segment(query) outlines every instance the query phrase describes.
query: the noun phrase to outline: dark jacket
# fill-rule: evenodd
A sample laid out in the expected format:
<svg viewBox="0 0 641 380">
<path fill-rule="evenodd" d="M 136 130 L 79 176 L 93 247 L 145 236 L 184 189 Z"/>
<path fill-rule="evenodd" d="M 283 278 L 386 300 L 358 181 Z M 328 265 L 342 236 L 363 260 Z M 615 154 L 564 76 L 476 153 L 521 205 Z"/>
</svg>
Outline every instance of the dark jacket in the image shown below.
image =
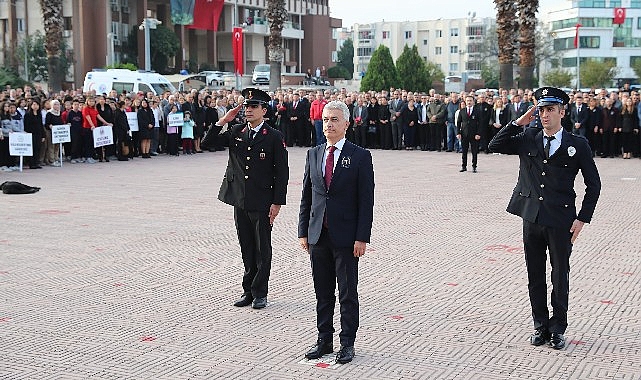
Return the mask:
<svg viewBox="0 0 641 380">
<path fill-rule="evenodd" d="M 548 160 L 544 158 L 543 129 L 529 128 L 523 129 L 510 123 L 499 131 L 489 144 L 489 149 L 494 152 L 519 155 L 520 159 L 519 177 L 507 209 L 510 213 L 520 216 L 527 221 L 551 227 L 569 229 L 575 219 L 587 223 L 591 221 L 600 194 L 601 182 L 588 141 L 583 137 L 563 131 L 561 145 Z M 586 186 L 586 191 L 578 216 L 576 210 L 576 194 L 574 188 L 575 178 L 580 169 Z"/>
<path fill-rule="evenodd" d="M 355 241 L 369 242 L 373 220 L 374 190 L 374 176 L 371 153 L 349 141 L 345 141 L 332 176 L 331 184 L 328 190 L 326 186 L 322 170 L 324 164 L 323 160 L 326 144 L 322 144 L 308 150 L 307 155 L 303 180 L 303 188 L 299 213 L 298 232 L 298 238 L 307 237 L 309 245 L 318 243 L 323 225 L 324 216 L 326 215 L 329 236 L 334 246 L 339 247 L 353 247 Z"/>
<path fill-rule="evenodd" d="M 232 127 L 229 134 L 229 157 L 227 166 L 218 196 L 220 201 L 247 211 L 256 211 L 267 212 L 272 204 L 282 205 L 286 204 L 286 195 L 289 176 L 288 159 L 285 142 L 281 133 L 264 122 L 259 132 L 250 140 L 250 129 L 244 124 L 237 124 Z"/>
<path fill-rule="evenodd" d="M 468 117 L 467 107 L 460 110 L 457 125 L 457 133 L 465 137 L 472 138 L 476 135 L 481 135 L 478 113 L 479 112 L 476 107 L 472 107 L 472 112 Z"/>
</svg>

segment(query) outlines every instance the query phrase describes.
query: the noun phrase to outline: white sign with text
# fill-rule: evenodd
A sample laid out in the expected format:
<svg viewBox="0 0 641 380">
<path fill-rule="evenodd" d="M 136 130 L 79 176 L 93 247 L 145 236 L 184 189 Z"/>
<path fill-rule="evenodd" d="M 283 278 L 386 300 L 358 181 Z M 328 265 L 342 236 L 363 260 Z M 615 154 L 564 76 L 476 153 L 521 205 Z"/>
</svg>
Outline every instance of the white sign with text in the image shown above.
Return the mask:
<svg viewBox="0 0 641 380">
<path fill-rule="evenodd" d="M 113 130 L 111 126 L 102 126 L 100 127 L 94 128 L 93 132 L 94 146 L 96 148 L 104 146 L 113 144 Z"/>
<path fill-rule="evenodd" d="M 128 123 L 131 131 L 139 131 L 137 116 L 137 112 L 126 112 Z"/>
<path fill-rule="evenodd" d="M 52 144 L 57 144 L 71 142 L 70 129 L 70 124 L 65 124 L 63 125 L 52 125 L 51 129 L 52 131 Z"/>
<path fill-rule="evenodd" d="M 27 133 L 14 132 L 9 134 L 9 151 L 11 156 L 33 156 L 32 133 Z"/>
</svg>

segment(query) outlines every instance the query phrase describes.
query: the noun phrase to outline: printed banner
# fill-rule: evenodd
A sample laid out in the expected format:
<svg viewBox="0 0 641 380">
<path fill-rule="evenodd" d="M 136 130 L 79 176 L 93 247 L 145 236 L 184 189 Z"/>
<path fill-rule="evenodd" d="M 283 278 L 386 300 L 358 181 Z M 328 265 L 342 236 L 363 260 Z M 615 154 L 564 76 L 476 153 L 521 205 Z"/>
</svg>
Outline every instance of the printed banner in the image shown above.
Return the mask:
<svg viewBox="0 0 641 380">
<path fill-rule="evenodd" d="M 193 15 L 193 24 L 188 26 L 190 29 L 211 30 L 216 31 L 218 28 L 219 20 L 223 10 L 224 0 L 196 0 Z"/>
<path fill-rule="evenodd" d="M 112 126 L 101 126 L 103 127 L 98 127 L 93 130 L 94 147 L 96 148 L 104 146 L 113 144 L 113 131 Z"/>
<path fill-rule="evenodd" d="M 57 144 L 71 142 L 70 129 L 70 124 L 65 124 L 63 125 L 52 125 L 51 130 L 52 128 L 52 144 Z"/>
<path fill-rule="evenodd" d="M 137 113 L 135 112 L 126 112 L 126 114 L 129 126 L 131 131 L 139 131 L 137 117 Z"/>
<path fill-rule="evenodd" d="M 9 151 L 11 156 L 33 156 L 32 135 L 31 133 L 14 132 L 9 134 Z"/>
</svg>

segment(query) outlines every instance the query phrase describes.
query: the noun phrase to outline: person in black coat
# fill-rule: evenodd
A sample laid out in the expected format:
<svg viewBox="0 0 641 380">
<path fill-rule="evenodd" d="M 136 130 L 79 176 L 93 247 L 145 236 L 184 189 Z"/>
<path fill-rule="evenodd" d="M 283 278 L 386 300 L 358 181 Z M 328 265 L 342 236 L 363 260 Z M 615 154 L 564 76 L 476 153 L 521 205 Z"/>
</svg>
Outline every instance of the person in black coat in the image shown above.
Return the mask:
<svg viewBox="0 0 641 380">
<path fill-rule="evenodd" d="M 32 134 L 32 144 L 33 154 L 29 161 L 29 167 L 32 169 L 42 169 L 38 162 L 38 158 L 40 153 L 40 147 L 45 138 L 45 133 L 43 121 L 40 109 L 40 104 L 38 100 L 33 99 L 28 103 L 27 110 L 24 116 L 24 131 Z"/>
<path fill-rule="evenodd" d="M 118 144 L 116 151 L 118 161 L 128 161 L 129 147 L 131 143 L 131 139 L 129 135 L 129 131 L 130 129 L 126 113 L 126 103 L 122 101 L 117 102 L 118 108 L 114 112 L 114 122 L 113 127 L 114 137 Z"/>
<path fill-rule="evenodd" d="M 233 120 L 244 105 L 246 123 L 231 126 L 229 135 L 229 160 L 218 196 L 219 200 L 234 207 L 234 218 L 245 270 L 242 282 L 243 294 L 233 306 L 242 307 L 250 305 L 256 309 L 264 308 L 267 304 L 268 285 L 271 267 L 272 252 L 271 239 L 272 226 L 280 210 L 281 206 L 285 204 L 289 174 L 287 151 L 282 134 L 264 121 L 270 96 L 256 88 L 245 88 L 242 93 L 245 101 L 226 113 L 216 124 L 223 125 Z"/>
<path fill-rule="evenodd" d="M 224 149 L 218 136 L 223 128 L 215 124 L 219 119 L 216 101 L 216 99 L 208 96 L 204 99 L 207 106 L 205 109 L 205 122 L 204 120 L 206 135 L 204 136 L 209 136 L 210 132 L 212 135 L 210 139 L 204 139 L 200 142 L 201 146 L 201 149 L 207 149 L 210 151 L 215 151 L 224 150 Z"/>
<path fill-rule="evenodd" d="M 598 134 L 600 127 L 602 123 L 602 110 L 598 103 L 596 98 L 591 98 L 588 103 L 588 119 L 586 131 L 586 136 L 588 140 L 594 154 L 600 154 L 602 150 L 601 146 L 601 142 L 600 135 Z"/>
<path fill-rule="evenodd" d="M 141 154 L 142 158 L 151 158 L 150 151 L 152 134 L 155 122 L 153 112 L 149 106 L 147 99 L 142 99 L 140 108 L 137 112 L 137 119 L 139 130 L 139 134 Z"/>
<path fill-rule="evenodd" d="M 573 126 L 572 133 L 586 137 L 587 137 L 587 131 L 589 114 L 587 105 L 583 103 L 583 97 L 581 93 L 577 93 L 574 98 L 575 104 L 571 108 L 571 118 Z"/>
<path fill-rule="evenodd" d="M 479 123 L 478 109 L 474 107 L 474 99 L 472 95 L 467 95 L 465 99 L 466 107 L 461 109 L 459 113 L 459 117 L 457 123 L 457 137 L 461 140 L 462 158 L 462 167 L 460 172 L 464 172 L 467 171 L 467 157 L 468 149 L 471 148 L 473 172 L 477 174 L 477 164 L 479 148 L 479 144 L 481 139 L 481 127 Z"/>
<path fill-rule="evenodd" d="M 392 149 L 392 141 L 391 118 L 391 112 L 389 108 L 388 102 L 386 97 L 382 96 L 380 98 L 379 112 L 378 115 L 380 134 L 380 147 L 385 150 Z"/>
<path fill-rule="evenodd" d="M 488 141 L 491 141 L 492 139 L 500 129 L 508 123 L 509 119 L 509 111 L 505 107 L 501 98 L 497 98 L 494 102 L 494 107 L 490 119 L 490 127 L 488 133 Z"/>
<path fill-rule="evenodd" d="M 288 136 L 291 136 L 291 143 L 295 141 L 297 146 L 301 147 L 308 146 L 311 140 L 311 135 L 306 125 L 308 123 L 306 109 L 304 102 L 300 98 L 298 93 L 293 93 L 293 99 L 287 107 L 287 118 L 289 122 L 289 127 Z"/>
<path fill-rule="evenodd" d="M 535 331 L 530 338 L 530 344 L 537 346 L 548 343 L 554 349 L 562 349 L 565 345 L 564 333 L 567 327 L 567 318 L 569 287 L 569 262 L 572 246 L 585 224 L 591 221 L 600 194 L 601 182 L 588 142 L 585 138 L 564 131 L 561 126 L 561 119 L 565 111 L 563 106 L 570 99 L 560 88 L 544 87 L 537 90 L 535 94 L 543 128 L 522 128 L 534 120 L 534 106 L 521 117 L 502 128 L 488 146 L 492 151 L 501 153 L 519 155 L 520 163 L 518 182 L 513 191 L 507 211 L 523 218 L 523 236 L 529 294 Z M 549 251 L 553 286 L 551 303 L 554 315 L 549 316 L 547 296 L 546 271 L 547 251 Z M 576 212 L 575 179 L 580 169 L 586 187 L 580 211 Z"/>
</svg>

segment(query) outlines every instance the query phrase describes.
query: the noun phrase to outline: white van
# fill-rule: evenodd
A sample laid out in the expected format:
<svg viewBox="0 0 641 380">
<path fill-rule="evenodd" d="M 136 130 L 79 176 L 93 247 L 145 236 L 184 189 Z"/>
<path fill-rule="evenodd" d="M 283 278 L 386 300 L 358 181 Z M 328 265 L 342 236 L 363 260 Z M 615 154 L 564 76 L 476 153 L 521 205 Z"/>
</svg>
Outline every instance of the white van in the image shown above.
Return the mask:
<svg viewBox="0 0 641 380">
<path fill-rule="evenodd" d="M 259 64 L 255 66 L 252 77 L 252 84 L 256 85 L 261 84 L 269 84 L 270 80 L 270 64 Z"/>
<path fill-rule="evenodd" d="M 118 94 L 124 93 L 151 92 L 156 95 L 160 95 L 165 91 L 176 92 L 175 87 L 163 76 L 154 72 L 148 72 L 143 70 L 135 71 L 124 69 L 96 69 L 86 74 L 83 87 L 83 92 L 87 93 L 93 91 L 97 94 L 101 94 L 108 93 L 112 90 L 116 90 Z"/>
</svg>

